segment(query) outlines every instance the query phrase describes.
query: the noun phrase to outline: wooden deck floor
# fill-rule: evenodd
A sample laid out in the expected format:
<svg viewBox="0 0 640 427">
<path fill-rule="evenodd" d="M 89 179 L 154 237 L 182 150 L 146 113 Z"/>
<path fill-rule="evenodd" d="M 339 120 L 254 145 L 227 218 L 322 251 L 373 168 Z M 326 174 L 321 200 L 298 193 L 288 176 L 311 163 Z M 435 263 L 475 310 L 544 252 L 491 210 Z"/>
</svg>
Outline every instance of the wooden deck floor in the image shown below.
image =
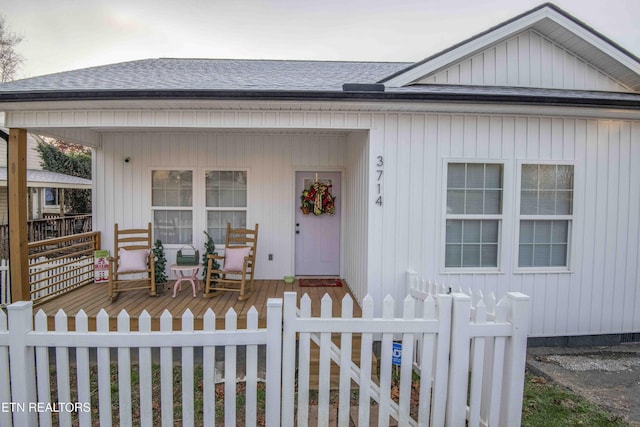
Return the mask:
<svg viewBox="0 0 640 427">
<path fill-rule="evenodd" d="M 176 298 L 172 298 L 173 282 L 170 282 L 163 295 L 150 297 L 145 290 L 138 290 L 122 293 L 116 301 L 111 302 L 108 297 L 108 289 L 106 284 L 90 284 L 35 306 L 34 313 L 42 309 L 49 318 L 49 328 L 53 329 L 55 315 L 61 308 L 69 317 L 69 330 L 75 329 L 75 322 L 72 318 L 82 309 L 88 315 L 90 331 L 95 329 L 95 317 L 102 308 L 108 313 L 111 319 L 111 329 L 115 330 L 116 317 L 122 310 L 126 310 L 132 320 L 131 325 L 132 330 L 137 330 L 137 318 L 145 309 L 152 318 L 152 330 L 159 330 L 159 319 L 164 310 L 168 310 L 174 318 L 174 329 L 181 329 L 181 316 L 188 308 L 194 314 L 195 329 L 201 329 L 204 313 L 210 308 L 215 312 L 218 328 L 224 328 L 224 315 L 232 307 L 238 315 L 238 325 L 241 329 L 245 326 L 246 314 L 253 305 L 258 310 L 260 327 L 266 327 L 266 305 L 268 298 L 282 298 L 285 291 L 295 291 L 299 298 L 306 293 L 312 298 L 312 314 L 318 317 L 320 309 L 320 300 L 325 294 L 329 294 L 333 300 L 333 315 L 340 314 L 342 298 L 350 292 L 347 286 L 337 287 L 300 287 L 298 279 L 292 284 L 286 284 L 280 280 L 257 280 L 253 291 L 245 301 L 238 301 L 236 292 L 224 292 L 213 298 L 204 298 L 201 290 L 194 299 L 190 284 L 182 286 L 182 290 L 177 293 Z M 354 308 L 354 317 L 360 317 L 362 312 L 356 302 Z"/>
</svg>

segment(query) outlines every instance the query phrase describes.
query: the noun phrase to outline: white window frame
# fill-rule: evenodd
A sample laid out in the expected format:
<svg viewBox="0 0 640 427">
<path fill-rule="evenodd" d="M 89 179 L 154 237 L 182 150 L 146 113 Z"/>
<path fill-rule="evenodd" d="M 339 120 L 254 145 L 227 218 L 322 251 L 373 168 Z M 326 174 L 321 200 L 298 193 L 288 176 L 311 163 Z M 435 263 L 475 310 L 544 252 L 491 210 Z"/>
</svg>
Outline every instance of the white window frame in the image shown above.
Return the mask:
<svg viewBox="0 0 640 427">
<path fill-rule="evenodd" d="M 59 209 L 60 207 L 60 193 L 62 189 L 55 187 L 45 187 L 44 190 L 43 199 L 43 203 L 44 209 Z M 56 193 L 55 194 L 55 198 L 57 203 L 53 204 L 48 204 L 47 201 L 46 196 L 47 190 L 51 190 Z"/>
<path fill-rule="evenodd" d="M 572 230 L 575 217 L 576 171 L 576 167 L 575 162 L 571 161 L 527 160 L 518 160 L 517 163 L 516 195 L 515 202 L 516 215 L 514 227 L 515 244 L 514 249 L 514 273 L 572 273 L 571 262 L 572 243 L 573 237 Z M 572 215 L 521 215 L 521 195 L 522 169 L 523 165 L 548 165 L 573 166 L 573 184 L 572 211 Z M 567 257 L 566 266 L 545 266 L 537 267 L 533 266 L 519 267 L 520 239 L 520 225 L 522 220 L 544 221 L 549 220 L 568 221 L 567 234 Z"/>
<path fill-rule="evenodd" d="M 507 167 L 504 159 L 485 159 L 450 158 L 444 159 L 443 168 L 442 209 L 441 240 L 441 247 L 440 252 L 441 256 L 440 267 L 442 274 L 494 274 L 502 272 L 503 223 L 504 225 L 505 200 L 507 193 Z M 502 212 L 498 214 L 448 214 L 447 209 L 448 175 L 448 171 L 449 165 L 455 163 L 478 164 L 498 164 L 502 166 Z M 498 220 L 497 264 L 495 267 L 446 267 L 446 228 L 447 220 Z"/>
<path fill-rule="evenodd" d="M 245 211 L 245 221 L 248 227 L 249 222 L 250 190 L 250 181 L 251 183 L 250 170 L 247 168 L 221 167 L 204 167 L 200 173 L 200 179 L 202 183 L 202 189 L 200 190 L 202 199 L 202 205 L 204 209 L 204 216 L 203 218 L 204 230 L 208 230 L 208 213 L 212 211 L 221 212 L 228 211 L 226 212 Z M 247 202 L 245 207 L 210 207 L 206 206 L 206 174 L 211 171 L 224 172 L 246 172 L 247 182 L 246 196 Z M 215 242 L 215 246 L 217 250 L 222 250 L 225 246 L 225 241 L 220 242 Z"/>
<path fill-rule="evenodd" d="M 167 249 L 180 248 L 187 244 L 194 245 L 195 237 L 195 230 L 198 222 L 195 214 L 196 212 L 194 208 L 197 204 L 199 199 L 197 194 L 198 188 L 198 181 L 197 170 L 194 168 L 174 166 L 176 167 L 153 167 L 149 169 L 149 183 L 151 192 L 153 192 L 153 173 L 156 171 L 191 171 L 192 175 L 192 201 L 191 206 L 157 206 L 153 205 L 153 194 L 150 195 L 152 229 L 155 231 L 155 211 L 191 211 L 192 217 L 192 237 L 191 242 L 177 243 L 170 243 L 162 242 L 164 247 Z M 159 238 L 154 232 L 153 237 L 154 241 Z"/>
</svg>

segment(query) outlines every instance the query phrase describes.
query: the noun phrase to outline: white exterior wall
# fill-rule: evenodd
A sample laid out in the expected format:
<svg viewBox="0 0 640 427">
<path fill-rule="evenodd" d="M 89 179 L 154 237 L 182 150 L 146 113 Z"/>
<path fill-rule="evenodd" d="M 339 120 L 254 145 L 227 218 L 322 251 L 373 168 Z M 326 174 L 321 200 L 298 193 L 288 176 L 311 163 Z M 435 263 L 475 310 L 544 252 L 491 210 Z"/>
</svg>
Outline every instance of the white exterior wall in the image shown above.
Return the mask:
<svg viewBox="0 0 640 427">
<path fill-rule="evenodd" d="M 349 133 L 347 138 L 346 153 L 347 166 L 342 184 L 343 192 L 347 197 L 344 201 L 345 227 L 344 234 L 345 238 L 343 254 L 344 275 L 351 290 L 358 301 L 362 301 L 368 292 L 367 285 L 367 260 L 368 230 L 368 211 L 369 164 L 368 133 L 363 131 Z"/>
<path fill-rule="evenodd" d="M 422 84 L 446 84 L 531 87 L 577 90 L 590 90 L 628 92 L 632 91 L 577 56 L 563 48 L 534 30 L 529 30 L 522 33 L 442 70 L 436 72 L 418 81 Z"/>
<path fill-rule="evenodd" d="M 369 285 L 372 293 L 404 294 L 405 273 L 411 269 L 429 279 L 436 279 L 464 289 L 480 290 L 486 294 L 494 292 L 499 298 L 508 291 L 519 291 L 533 297 L 531 336 L 601 334 L 640 331 L 639 245 L 640 241 L 640 169 L 636 165 L 640 157 L 640 122 L 540 117 L 431 114 L 386 114 L 375 121 L 379 126 L 371 130 L 372 159 L 381 152 L 385 157 L 384 205 L 380 208 L 370 203 Z M 444 191 L 446 159 L 504 161 L 503 214 L 499 272 L 487 273 L 447 274 L 444 270 Z M 518 191 L 516 184 L 519 160 L 560 161 L 575 165 L 573 230 L 571 235 L 570 272 L 528 274 L 515 272 L 518 252 L 516 206 Z"/>
<path fill-rule="evenodd" d="M 380 302 L 387 293 L 399 300 L 406 294 L 405 277 L 407 270 L 414 270 L 424 277 L 502 297 L 506 291 L 520 291 L 533 297 L 531 336 L 553 336 L 640 332 L 640 226 L 640 167 L 640 120 L 590 119 L 585 114 L 627 115 L 631 112 L 548 108 L 544 110 L 511 107 L 521 114 L 439 113 L 297 112 L 284 109 L 277 113 L 229 111 L 223 115 L 205 111 L 201 130 L 193 130 L 194 122 L 175 123 L 175 130 L 153 131 L 159 125 L 153 120 L 166 112 L 149 112 L 148 132 L 139 133 L 141 115 L 123 114 L 121 124 L 135 128 L 129 133 L 105 132 L 96 151 L 94 220 L 96 229 L 103 232 L 104 248 L 110 248 L 114 221 L 128 227 L 147 223 L 151 218 L 149 183 L 152 168 L 193 168 L 199 178 L 207 168 L 239 168 L 249 170 L 249 223 L 261 223 L 258 278 L 278 278 L 293 272 L 294 212 L 298 199 L 293 187 L 294 170 L 322 168 L 343 171 L 343 200 L 342 273 L 360 302 L 367 292 Z M 444 184 L 446 159 L 496 161 L 504 164 L 503 214 L 500 253 L 500 271 L 492 273 L 444 273 Z M 516 273 L 517 183 L 519 161 L 556 161 L 575 165 L 574 212 L 572 225 L 570 273 Z M 198 246 L 203 247 L 204 213 L 195 213 L 194 235 Z M 376 205 L 378 156 L 383 156 L 382 206 Z M 21 118 L 47 119 L 42 115 L 16 114 L 18 128 Z M 274 262 L 267 261 L 267 253 L 274 253 Z M 580 114 L 582 117 L 560 117 L 564 114 Z M 172 248 L 168 258 L 172 262 L 176 248 Z M 234 131 L 214 129 L 223 126 Z M 129 165 L 122 160 L 130 155 Z"/>
<path fill-rule="evenodd" d="M 204 247 L 206 220 L 204 205 L 204 171 L 209 169 L 248 170 L 248 200 L 247 223 L 250 227 L 257 222 L 260 226 L 256 273 L 257 279 L 282 279 L 283 276 L 293 274 L 294 213 L 300 197 L 294 193 L 295 170 L 343 170 L 346 163 L 346 134 L 341 133 L 308 135 L 293 132 L 249 133 L 236 132 L 224 133 L 167 132 L 162 133 L 108 134 L 103 135 L 103 148 L 95 151 L 96 157 L 94 178 L 97 186 L 94 199 L 94 229 L 103 230 L 103 248 L 113 250 L 113 223 L 119 223 L 121 227 L 138 227 L 152 220 L 150 185 L 152 169 L 190 169 L 194 171 L 194 194 L 193 229 L 194 245 L 202 251 Z M 176 252 L 181 246 L 165 245 L 169 264 L 174 262 Z M 269 253 L 273 253 L 274 261 L 266 260 Z M 124 157 L 130 157 L 130 163 L 124 163 Z M 351 241 L 347 235 L 342 240 Z"/>
</svg>

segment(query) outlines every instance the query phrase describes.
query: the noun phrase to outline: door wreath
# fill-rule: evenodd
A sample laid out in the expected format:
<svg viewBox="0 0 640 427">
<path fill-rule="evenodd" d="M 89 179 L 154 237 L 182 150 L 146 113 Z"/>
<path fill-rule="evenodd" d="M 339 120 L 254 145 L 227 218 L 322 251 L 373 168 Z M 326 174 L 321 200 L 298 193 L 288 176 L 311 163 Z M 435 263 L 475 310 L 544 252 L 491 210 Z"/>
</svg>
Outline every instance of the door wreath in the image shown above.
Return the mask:
<svg viewBox="0 0 640 427">
<path fill-rule="evenodd" d="M 324 213 L 331 215 L 335 214 L 335 199 L 330 192 L 332 185 L 321 182 L 316 180 L 315 182 L 310 185 L 308 189 L 304 189 L 301 196 L 301 210 L 304 215 L 308 215 L 312 211 L 314 215 L 318 216 Z"/>
</svg>

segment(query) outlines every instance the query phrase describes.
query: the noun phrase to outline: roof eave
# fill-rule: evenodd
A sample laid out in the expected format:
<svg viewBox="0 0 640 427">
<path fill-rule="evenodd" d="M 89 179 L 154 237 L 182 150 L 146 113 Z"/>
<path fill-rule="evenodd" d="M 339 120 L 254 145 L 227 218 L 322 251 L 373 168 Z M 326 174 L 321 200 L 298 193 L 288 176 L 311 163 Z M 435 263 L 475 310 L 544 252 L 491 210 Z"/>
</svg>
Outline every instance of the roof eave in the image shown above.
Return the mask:
<svg viewBox="0 0 640 427">
<path fill-rule="evenodd" d="M 518 94 L 483 93 L 479 94 L 475 93 L 429 92 L 407 92 L 403 93 L 390 91 L 381 92 L 377 91 L 244 91 L 236 90 L 231 91 L 221 90 L 127 90 L 117 91 L 63 91 L 16 93 L 0 93 L 0 109 L 14 103 L 77 101 L 103 101 L 156 100 L 239 101 L 328 101 L 389 102 L 394 101 L 403 102 L 457 102 L 523 104 L 621 108 L 630 109 L 640 109 L 640 99 L 613 99 L 606 96 L 579 97 L 575 96 Z"/>
</svg>

